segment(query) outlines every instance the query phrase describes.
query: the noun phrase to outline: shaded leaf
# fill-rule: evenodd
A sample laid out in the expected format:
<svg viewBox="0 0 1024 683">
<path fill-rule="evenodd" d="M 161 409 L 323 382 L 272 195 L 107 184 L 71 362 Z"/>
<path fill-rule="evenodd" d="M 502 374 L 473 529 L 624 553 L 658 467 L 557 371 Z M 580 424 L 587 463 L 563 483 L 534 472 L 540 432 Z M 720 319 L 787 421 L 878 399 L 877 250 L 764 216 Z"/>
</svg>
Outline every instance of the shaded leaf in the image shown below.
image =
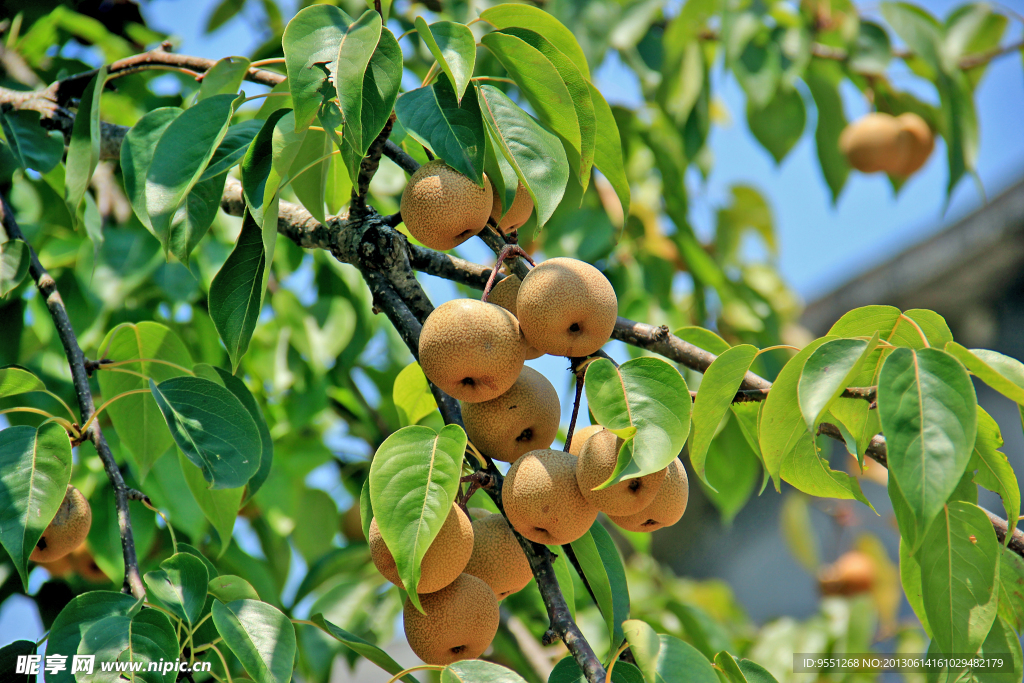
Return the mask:
<svg viewBox="0 0 1024 683">
<path fill-rule="evenodd" d="M 187 376 L 168 379 L 158 384 L 150 380 L 150 388 L 175 441 L 189 459 L 202 470 L 204 478 L 215 489 L 229 489 L 244 486 L 260 466 L 258 456 L 262 448 L 259 432 L 256 425 L 243 405 L 230 391 L 210 380 Z"/>
<path fill-rule="evenodd" d="M 751 132 L 758 141 L 772 156 L 779 165 L 803 134 L 806 117 L 805 108 L 802 97 L 796 89 L 789 87 L 779 87 L 772 98 L 760 109 L 748 101 L 747 112 L 747 121 Z"/>
<path fill-rule="evenodd" d="M 48 650 L 58 653 L 78 653 L 83 635 L 91 626 L 109 617 L 118 616 L 127 618 L 130 614 L 138 609 L 136 598 L 119 592 L 95 590 L 87 592 L 73 597 L 57 616 L 51 627 L 47 644 Z M 76 677 L 71 673 L 71 666 L 61 671 L 46 674 L 46 682 L 51 683 L 73 683 Z"/>
<path fill-rule="evenodd" d="M 1020 490 L 1016 476 L 1004 453 L 998 450 L 1004 443 L 997 422 L 979 406 L 977 410 L 978 420 L 978 429 L 971 462 L 967 469 L 977 469 L 974 482 L 998 494 L 1002 500 L 1008 521 L 1019 519 L 1021 509 Z M 1013 534 L 1007 534 L 1004 540 L 1007 545 L 1011 539 Z"/>
<path fill-rule="evenodd" d="M 12 426 L 0 431 L 0 541 L 21 577 L 23 585 L 27 587 L 29 557 L 63 500 L 70 480 L 72 461 L 70 440 L 64 429 L 56 423 L 48 422 L 37 428 L 26 426 Z"/>
<path fill-rule="evenodd" d="M 76 227 L 79 223 L 78 212 L 93 174 L 100 159 L 101 133 L 100 126 L 100 99 L 107 77 L 107 68 L 103 65 L 89 82 L 82 94 L 73 125 L 71 137 L 68 147 L 64 188 L 65 194 L 64 198 Z"/>
<path fill-rule="evenodd" d="M 157 666 L 155 671 L 149 669 L 149 664 L 177 660 L 178 644 L 174 629 L 167 615 L 156 609 L 143 609 L 131 616 L 118 614 L 108 616 L 93 623 L 83 632 L 77 654 L 94 655 L 97 662 L 129 662 L 142 664 L 139 671 L 134 674 L 134 680 L 149 683 L 172 683 L 177 675 L 172 669 L 164 672 Z M 92 679 L 114 683 L 123 679 L 118 671 L 102 672 L 98 666 Z"/>
<path fill-rule="evenodd" d="M 607 530 L 602 526 L 600 521 L 595 521 L 588 532 L 570 544 L 583 571 L 583 578 L 594 594 L 599 609 L 604 617 L 610 642 L 619 642 L 623 639 L 622 624 L 629 617 L 630 603 L 628 587 L 622 560 Z"/>
<path fill-rule="evenodd" d="M 441 75 L 433 85 L 416 89 L 402 94 L 395 103 L 395 110 L 399 121 L 412 136 L 430 148 L 449 165 L 481 186 L 486 142 L 484 127 L 477 101 L 475 89 L 469 91 L 460 104 L 456 100 L 455 93 L 447 76 Z"/>
<path fill-rule="evenodd" d="M 31 249 L 23 240 L 11 240 L 0 244 L 0 298 L 6 297 L 22 282 L 29 270 Z"/>
<path fill-rule="evenodd" d="M 244 488 L 216 489 L 209 488 L 200 469 L 196 468 L 182 451 L 178 451 L 177 456 L 179 466 L 188 488 L 203 514 L 216 531 L 220 543 L 218 555 L 223 555 L 229 545 L 244 493 Z"/>
<path fill-rule="evenodd" d="M 47 173 L 59 164 L 64 152 L 64 139 L 61 131 L 48 131 L 40 125 L 40 113 L 28 110 L 13 110 L 0 113 L 0 128 L 16 163 L 23 168 L 35 170 L 43 174 Z"/>
<path fill-rule="evenodd" d="M 227 349 L 233 369 L 237 368 L 248 347 L 262 307 L 264 272 L 266 265 L 262 229 L 247 211 L 235 247 L 213 280 L 210 287 L 209 300 L 210 315 Z"/>
</svg>

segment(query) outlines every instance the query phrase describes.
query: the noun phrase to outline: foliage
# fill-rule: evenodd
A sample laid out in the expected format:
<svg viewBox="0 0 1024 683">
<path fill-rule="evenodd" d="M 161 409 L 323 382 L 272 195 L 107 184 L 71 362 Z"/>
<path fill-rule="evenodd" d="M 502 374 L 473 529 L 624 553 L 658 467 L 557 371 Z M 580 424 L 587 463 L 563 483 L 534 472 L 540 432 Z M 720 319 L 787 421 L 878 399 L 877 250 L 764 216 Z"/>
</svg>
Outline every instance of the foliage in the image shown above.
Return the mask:
<svg viewBox="0 0 1024 683">
<path fill-rule="evenodd" d="M 714 69 L 728 70 L 744 90 L 749 131 L 780 164 L 813 119 L 820 170 L 836 201 L 850 171 L 836 145 L 845 121 L 839 89 L 853 85 L 883 113 L 918 113 L 947 143 L 950 191 L 976 164 L 978 132 L 972 92 L 999 47 L 1009 19 L 984 4 L 965 4 L 942 22 L 909 3 L 882 3 L 883 25 L 859 16 L 851 2 L 647 1 L 469 5 L 457 3 L 304 5 L 287 23 L 272 0 L 259 3 L 271 35 L 250 58 L 227 57 L 206 68 L 200 85 L 190 71 L 119 68 L 119 61 L 164 39 L 135 18 L 102 21 L 59 5 L 46 13 L 32 3 L 7 26 L 4 51 L 31 79 L 8 68 L 0 117 L 0 189 L 24 236 L 0 235 L 0 489 L 0 534 L 7 568 L 3 598 L 45 581 L 32 595 L 49 630 L 47 651 L 143 661 L 195 658 L 212 662 L 212 677 L 246 676 L 260 683 L 327 679 L 337 655 L 415 680 L 385 651 L 404 597 L 371 569 L 365 538 L 373 514 L 406 586 L 417 584 L 422 558 L 469 475 L 488 466 L 412 359 L 416 346 L 373 278 L 404 266 L 374 252 L 370 229 L 427 273 L 434 254 L 392 228 L 407 167 L 435 155 L 481 185 L 485 172 L 506 210 L 521 182 L 537 209 L 518 237 L 527 252 L 596 262 L 615 287 L 621 316 L 652 322 L 710 362 L 662 360 L 636 342 L 622 365 L 598 357 L 581 374 L 593 419 L 625 440 L 608 485 L 663 469 L 681 453 L 726 519 L 739 512 L 762 478 L 814 497 L 868 502 L 855 476 L 833 469 L 818 437 L 831 427 L 862 466 L 868 456 L 885 465 L 901 541 L 898 571 L 877 551 L 879 578 L 872 595 L 826 598 L 810 619 L 754 626 L 722 584 L 677 579 L 651 559 L 649 537 L 606 528 L 602 521 L 557 554 L 549 574 L 613 681 L 770 681 L 793 676 L 788 654 L 810 641 L 823 653 L 868 652 L 877 629 L 910 653 L 928 648 L 920 629 L 894 623 L 901 586 L 937 653 L 1008 653 L 1020 680 L 1024 563 L 977 505 L 977 484 L 1000 494 L 1012 529 L 1021 511 L 1017 478 L 1001 452 L 1000 426 L 978 406 L 972 376 L 1024 408 L 1024 364 L 992 351 L 961 346 L 934 312 L 873 306 L 848 312 L 826 335 L 788 356 L 774 345 L 793 341 L 798 305 L 772 265 L 776 244 L 769 202 L 752 186 L 733 186 L 708 240 L 690 222 L 687 179 L 711 170 L 708 135 L 720 115 L 710 81 Z M 525 630 L 503 625 L 488 658 L 439 667 L 444 681 L 586 681 L 579 649 L 546 670 L 524 656 L 549 630 L 550 585 L 537 582 L 504 603 Z M 70 482 L 88 495 L 95 515 L 87 551 L 107 578 L 34 569 L 27 559 Z M 645 102 L 637 110 L 608 105 L 592 74 L 613 50 L 638 79 Z M 813 572 L 818 562 L 804 498 L 790 490 L 783 522 L 793 551 Z M 84 397 L 66 374 L 75 337 L 89 359 L 97 412 L 69 408 Z M 42 278 L 30 268 L 33 250 L 52 275 L 70 323 L 55 331 Z M 21 92 L 56 80 L 77 91 L 60 106 L 27 106 Z M 937 93 L 938 107 L 897 88 L 888 75 L 898 61 Z M 134 586 L 122 555 L 124 506 L 129 510 L 142 585 Z M 110 476 L 94 424 L 100 424 L 134 500 Z M 206 25 L 215 32 L 248 4 L 223 0 Z M 441 273 L 472 297 L 480 272 Z M 0 651 L 2 662 L 38 646 L 18 640 Z M 768 262 L 749 258 L 748 236 L 763 242 Z M 130 126 L 114 154 L 107 124 Z M 494 490 L 474 494 L 469 503 L 495 509 Z M 360 511 L 359 524 L 345 526 L 342 509 Z M 111 590 L 122 577 L 139 600 Z M 178 91 L 168 96 L 156 79 L 172 79 Z M 628 645 L 635 666 L 615 655 Z"/>
</svg>

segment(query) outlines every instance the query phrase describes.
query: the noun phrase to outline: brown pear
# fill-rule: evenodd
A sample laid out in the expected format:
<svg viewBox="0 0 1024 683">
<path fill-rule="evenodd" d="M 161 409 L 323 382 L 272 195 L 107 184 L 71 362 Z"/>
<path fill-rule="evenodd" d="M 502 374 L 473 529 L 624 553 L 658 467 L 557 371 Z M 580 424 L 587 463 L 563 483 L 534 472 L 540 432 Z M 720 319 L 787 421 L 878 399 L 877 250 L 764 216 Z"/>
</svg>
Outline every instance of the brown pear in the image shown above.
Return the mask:
<svg viewBox="0 0 1024 683">
<path fill-rule="evenodd" d="M 523 366 L 520 376 L 509 390 L 496 398 L 481 403 L 462 403 L 462 415 L 468 437 L 475 446 L 493 459 L 512 463 L 524 453 L 536 449 L 549 447 L 557 435 L 561 411 L 557 393 L 552 385 L 542 374 L 527 366 Z"/>
</svg>

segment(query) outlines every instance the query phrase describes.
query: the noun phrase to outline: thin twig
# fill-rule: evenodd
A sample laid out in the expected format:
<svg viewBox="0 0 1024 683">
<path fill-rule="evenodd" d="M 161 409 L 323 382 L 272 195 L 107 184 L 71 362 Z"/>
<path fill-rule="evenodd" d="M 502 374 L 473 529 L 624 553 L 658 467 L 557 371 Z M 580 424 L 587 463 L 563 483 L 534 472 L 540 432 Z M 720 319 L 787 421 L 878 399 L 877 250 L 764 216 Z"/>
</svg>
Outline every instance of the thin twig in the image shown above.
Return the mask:
<svg viewBox="0 0 1024 683">
<path fill-rule="evenodd" d="M 85 363 L 85 355 L 80 347 L 63 301 L 53 278 L 41 264 L 34 249 L 29 245 L 30 264 L 29 272 L 46 304 L 67 357 L 80 409 L 80 417 L 83 423 L 88 423 L 95 411 L 95 407 Z M 140 599 L 145 598 L 145 590 L 139 571 L 128 503 L 128 491 L 118 465 L 97 421 L 92 421 L 84 436 L 94 445 L 113 488 L 125 571 L 122 591 Z M 0 194 L 0 222 L 8 238 L 26 240 L 4 195 Z"/>
</svg>

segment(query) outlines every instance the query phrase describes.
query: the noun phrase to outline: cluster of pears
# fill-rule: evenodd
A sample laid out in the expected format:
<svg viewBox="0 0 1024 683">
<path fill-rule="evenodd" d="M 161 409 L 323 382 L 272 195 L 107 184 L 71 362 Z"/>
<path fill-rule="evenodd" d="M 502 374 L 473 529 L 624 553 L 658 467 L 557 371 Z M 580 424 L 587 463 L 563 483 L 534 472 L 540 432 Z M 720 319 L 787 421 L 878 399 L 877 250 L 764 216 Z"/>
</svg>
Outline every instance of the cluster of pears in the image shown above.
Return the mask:
<svg viewBox="0 0 1024 683">
<path fill-rule="evenodd" d="M 487 649 L 496 634 L 499 622 L 499 600 L 522 589 L 532 580 L 532 572 L 527 559 L 504 516 L 473 508 L 473 520 L 457 505 L 453 505 L 440 530 L 422 559 L 421 574 L 417 589 L 423 612 L 418 611 L 408 599 L 404 608 L 404 626 L 407 639 L 413 652 L 427 664 L 444 665 L 461 660 L 477 658 Z M 375 518 L 370 524 L 368 541 L 374 565 L 387 580 L 404 589 L 393 556 L 383 541 Z"/>
<path fill-rule="evenodd" d="M 412 235 L 423 244 L 433 249 L 446 250 L 452 249 L 483 230 L 489 218 L 493 220 L 501 233 L 508 234 L 518 229 L 527 221 L 534 208 L 533 201 L 523 184 L 518 184 L 514 200 L 503 217 L 501 200 L 485 173 L 482 188 L 438 158 L 423 165 L 413 173 L 401 197 L 400 206 L 403 221 Z"/>
<path fill-rule="evenodd" d="M 687 505 L 689 489 L 685 470 L 677 457 L 666 468 L 644 476 L 625 480 L 600 490 L 595 490 L 612 475 L 624 440 L 599 425 L 592 425 L 573 435 L 568 452 L 546 448 L 530 451 L 514 461 L 506 476 L 502 491 L 502 501 L 508 520 L 521 535 L 535 542 L 551 545 L 571 543 L 585 534 L 601 512 L 622 529 L 637 532 L 651 532 L 679 521 Z"/>
<path fill-rule="evenodd" d="M 840 135 L 839 146 L 851 167 L 865 173 L 883 171 L 892 175 L 906 178 L 921 168 L 929 157 L 934 147 L 934 138 L 931 128 L 919 115 L 908 112 L 895 117 L 887 113 L 873 112 L 847 126 Z"/>
<path fill-rule="evenodd" d="M 30 560 L 40 563 L 50 563 L 60 560 L 77 549 L 84 543 L 91 527 L 92 517 L 91 507 L 83 494 L 75 487 L 69 484 L 64 497 L 54 517 L 44 531 L 30 555 Z"/>
</svg>

